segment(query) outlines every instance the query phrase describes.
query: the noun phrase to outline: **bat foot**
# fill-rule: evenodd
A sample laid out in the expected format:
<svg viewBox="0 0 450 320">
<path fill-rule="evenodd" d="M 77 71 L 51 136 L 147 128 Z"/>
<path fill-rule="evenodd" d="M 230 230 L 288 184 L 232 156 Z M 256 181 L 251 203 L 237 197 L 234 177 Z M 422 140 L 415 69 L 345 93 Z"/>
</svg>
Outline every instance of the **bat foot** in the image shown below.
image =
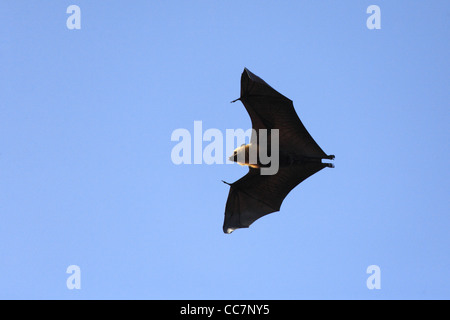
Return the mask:
<svg viewBox="0 0 450 320">
<path fill-rule="evenodd" d="M 330 163 L 325 163 L 326 167 L 333 168 L 335 168 L 334 164 Z"/>
<path fill-rule="evenodd" d="M 327 155 L 327 156 L 323 158 L 325 159 L 334 160 L 335 159 L 335 155 Z"/>
</svg>

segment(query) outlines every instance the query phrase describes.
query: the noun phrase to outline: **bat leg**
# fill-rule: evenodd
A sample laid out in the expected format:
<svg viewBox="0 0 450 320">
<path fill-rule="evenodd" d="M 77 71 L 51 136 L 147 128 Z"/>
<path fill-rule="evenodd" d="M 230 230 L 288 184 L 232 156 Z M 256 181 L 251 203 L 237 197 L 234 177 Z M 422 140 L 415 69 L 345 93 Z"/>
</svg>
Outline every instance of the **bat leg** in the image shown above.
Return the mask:
<svg viewBox="0 0 450 320">
<path fill-rule="evenodd" d="M 335 156 L 333 155 L 328 155 L 322 158 L 323 159 L 334 160 L 335 158 Z M 323 163 L 327 166 L 325 167 L 333 168 L 335 167 L 334 164 L 330 163 Z"/>
</svg>

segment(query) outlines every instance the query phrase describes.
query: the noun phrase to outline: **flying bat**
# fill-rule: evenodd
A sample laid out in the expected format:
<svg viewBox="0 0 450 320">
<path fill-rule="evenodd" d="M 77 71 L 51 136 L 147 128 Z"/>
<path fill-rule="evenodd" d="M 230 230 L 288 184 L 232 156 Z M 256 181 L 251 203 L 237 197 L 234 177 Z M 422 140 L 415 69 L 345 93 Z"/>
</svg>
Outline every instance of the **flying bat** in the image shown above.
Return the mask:
<svg viewBox="0 0 450 320">
<path fill-rule="evenodd" d="M 294 108 L 292 101 L 275 90 L 263 80 L 245 68 L 241 77 L 241 97 L 231 102 L 241 101 L 246 109 L 251 119 L 252 127 L 252 133 L 250 143 L 237 148 L 229 159 L 230 160 L 249 167 L 249 172 L 240 179 L 233 183 L 227 183 L 230 187 L 228 198 L 226 204 L 223 228 L 224 233 L 230 233 L 239 228 L 247 228 L 256 220 L 270 213 L 279 211 L 283 201 L 290 191 L 307 178 L 326 167 L 335 167 L 330 163 L 323 163 L 323 159 L 333 160 L 335 155 L 327 155 L 314 140 L 303 125 Z M 272 159 L 278 159 L 277 168 L 271 173 L 263 173 L 269 166 L 267 160 L 262 158 L 263 153 L 271 154 Z M 278 138 L 273 141 L 273 137 Z"/>
</svg>

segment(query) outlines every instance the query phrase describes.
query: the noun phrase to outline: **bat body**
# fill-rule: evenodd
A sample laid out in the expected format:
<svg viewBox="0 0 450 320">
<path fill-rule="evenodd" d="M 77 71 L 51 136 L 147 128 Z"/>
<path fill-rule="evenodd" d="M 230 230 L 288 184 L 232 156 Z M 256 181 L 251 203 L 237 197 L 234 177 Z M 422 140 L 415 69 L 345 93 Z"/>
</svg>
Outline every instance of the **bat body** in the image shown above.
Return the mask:
<svg viewBox="0 0 450 320">
<path fill-rule="evenodd" d="M 223 231 L 228 234 L 239 228 L 247 228 L 255 221 L 263 216 L 280 210 L 281 205 L 288 193 L 300 183 L 315 173 L 326 167 L 335 167 L 330 163 L 323 163 L 322 159 L 334 159 L 334 155 L 327 155 L 314 140 L 303 125 L 294 109 L 292 101 L 276 91 L 260 78 L 245 68 L 241 78 L 241 92 L 239 100 L 243 103 L 251 119 L 253 131 L 250 144 L 237 148 L 229 159 L 238 163 L 249 166 L 249 172 L 243 177 L 230 185 L 230 190 L 226 204 Z M 264 147 L 271 153 L 277 152 L 279 163 L 278 169 L 275 174 L 262 174 L 262 170 L 268 165 L 261 160 L 259 150 Z M 269 137 L 278 133 L 277 149 L 270 138 L 266 138 L 267 142 L 263 147 L 261 132 L 265 132 Z M 250 162 L 252 151 L 256 156 Z"/>
</svg>

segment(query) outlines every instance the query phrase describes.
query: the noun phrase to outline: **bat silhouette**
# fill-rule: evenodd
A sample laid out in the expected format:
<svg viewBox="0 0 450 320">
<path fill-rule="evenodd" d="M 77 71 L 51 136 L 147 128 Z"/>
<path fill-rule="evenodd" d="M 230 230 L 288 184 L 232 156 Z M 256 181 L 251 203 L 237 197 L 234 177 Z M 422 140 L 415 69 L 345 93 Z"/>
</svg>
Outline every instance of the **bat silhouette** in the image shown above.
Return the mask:
<svg viewBox="0 0 450 320">
<path fill-rule="evenodd" d="M 229 159 L 243 165 L 249 166 L 249 172 L 240 179 L 233 183 L 226 183 L 231 187 L 226 204 L 223 228 L 224 233 L 230 233 L 239 228 L 248 228 L 253 222 L 267 214 L 279 211 L 282 203 L 289 192 L 304 180 L 326 167 L 335 167 L 330 163 L 323 163 L 322 159 L 334 160 L 334 155 L 327 155 L 314 140 L 305 128 L 294 109 L 292 101 L 275 90 L 260 78 L 245 68 L 241 78 L 241 97 L 231 102 L 241 101 L 245 107 L 251 119 L 253 129 L 249 144 L 237 148 Z M 266 129 L 266 141 L 268 154 L 278 152 L 278 171 L 274 174 L 262 174 L 262 170 L 269 165 L 261 161 L 260 153 L 254 152 L 259 155 L 250 162 L 252 150 L 262 150 L 261 142 L 261 129 Z M 278 149 L 273 145 L 273 141 L 268 138 L 278 132 Z"/>
</svg>

